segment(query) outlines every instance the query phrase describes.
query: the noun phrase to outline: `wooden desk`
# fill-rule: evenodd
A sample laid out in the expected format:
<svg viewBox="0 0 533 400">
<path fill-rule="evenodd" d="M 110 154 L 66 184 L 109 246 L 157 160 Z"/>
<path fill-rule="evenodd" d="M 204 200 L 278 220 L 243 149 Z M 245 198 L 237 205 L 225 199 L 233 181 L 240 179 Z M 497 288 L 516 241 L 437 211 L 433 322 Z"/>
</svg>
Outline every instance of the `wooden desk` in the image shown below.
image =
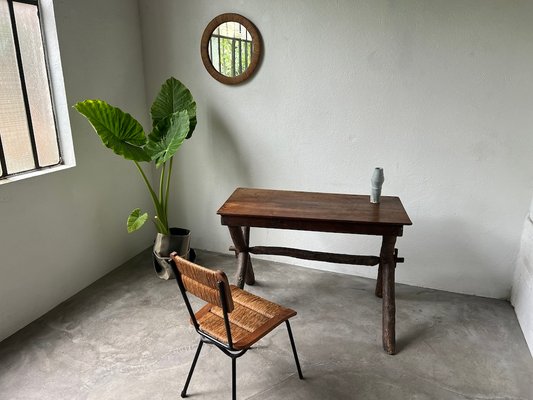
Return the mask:
<svg viewBox="0 0 533 400">
<path fill-rule="evenodd" d="M 395 354 L 395 267 L 397 262 L 403 262 L 395 248 L 396 237 L 403 235 L 403 226 L 412 224 L 398 197 L 382 196 L 379 204 L 370 203 L 369 196 L 239 188 L 233 193 L 217 212 L 221 217 L 221 224 L 228 226 L 238 258 L 237 285 L 242 288 L 245 283 L 254 284 L 254 274 L 250 258 L 250 253 L 288 256 L 306 259 L 337 263 L 379 266 L 375 295 L 383 298 L 382 321 L 383 348 L 390 354 Z M 329 253 L 280 247 L 249 246 L 249 237 L 250 227 L 344 233 L 372 235 L 382 236 L 380 256 L 365 256 Z"/>
</svg>

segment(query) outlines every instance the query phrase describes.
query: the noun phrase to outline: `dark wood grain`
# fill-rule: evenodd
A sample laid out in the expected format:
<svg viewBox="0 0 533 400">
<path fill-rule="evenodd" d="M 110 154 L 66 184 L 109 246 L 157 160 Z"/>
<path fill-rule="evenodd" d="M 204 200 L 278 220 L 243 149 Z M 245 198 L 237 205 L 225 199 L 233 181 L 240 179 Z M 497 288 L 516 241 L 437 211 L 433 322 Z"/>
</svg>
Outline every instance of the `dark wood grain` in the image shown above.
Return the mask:
<svg viewBox="0 0 533 400">
<path fill-rule="evenodd" d="M 282 247 L 260 246 L 249 247 L 249 252 L 253 254 L 272 255 L 276 255 L 310 260 L 317 261 L 356 265 L 374 266 L 379 264 L 380 258 L 376 256 L 360 255 L 353 255 L 332 253 L 311 251 L 306 250 Z"/>
<path fill-rule="evenodd" d="M 382 271 L 382 335 L 383 347 L 386 352 L 391 355 L 395 354 L 396 350 L 395 329 L 395 316 L 396 312 L 395 301 L 395 265 L 394 248 L 396 240 L 396 236 L 383 236 L 380 254 L 380 267 Z"/>
<path fill-rule="evenodd" d="M 247 274 L 248 266 L 249 253 L 248 252 L 248 244 L 245 237 L 244 233 L 241 227 L 237 226 L 229 226 L 228 228 L 237 252 L 238 261 L 238 265 L 237 270 L 235 277 L 236 281 L 238 287 L 242 289 L 244 286 Z"/>
<path fill-rule="evenodd" d="M 246 279 L 245 283 L 249 285 L 254 285 L 255 283 L 255 275 L 252 264 L 250 254 L 248 254 L 247 257 L 247 264 Z M 246 246 L 249 247 L 250 237 L 250 228 L 249 226 L 245 226 L 243 227 L 242 228 L 243 234 L 245 241 Z"/>
<path fill-rule="evenodd" d="M 336 194 L 258 189 L 238 188 L 217 212 L 221 217 L 222 225 L 250 226 L 270 228 L 304 230 L 330 232 L 349 233 L 357 233 L 375 235 L 392 235 L 401 236 L 403 232 L 403 226 L 412 224 L 401 202 L 398 197 L 382 196 L 381 203 L 376 204 L 370 203 L 369 196 L 359 195 Z"/>
</svg>

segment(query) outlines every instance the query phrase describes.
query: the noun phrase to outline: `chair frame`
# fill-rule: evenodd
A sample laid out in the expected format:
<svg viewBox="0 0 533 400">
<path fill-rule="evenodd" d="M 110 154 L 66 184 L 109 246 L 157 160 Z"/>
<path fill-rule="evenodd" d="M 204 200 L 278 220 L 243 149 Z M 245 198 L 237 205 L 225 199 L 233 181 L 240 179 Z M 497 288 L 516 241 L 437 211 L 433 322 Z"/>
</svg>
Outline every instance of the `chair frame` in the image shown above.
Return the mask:
<svg viewBox="0 0 533 400">
<path fill-rule="evenodd" d="M 204 343 L 216 345 L 215 346 L 232 359 L 232 399 L 236 400 L 236 359 L 245 354 L 251 347 L 247 347 L 239 350 L 234 348 L 231 334 L 231 330 L 228 312 L 227 296 L 231 296 L 231 292 L 227 294 L 224 283 L 219 281 L 217 285 L 221 302 L 228 343 L 224 343 L 201 330 L 193 309 L 188 298 L 187 291 L 183 282 L 180 272 L 172 258 L 174 253 L 171 256 L 170 264 L 173 271 L 179 288 L 196 331 L 201 337 L 181 395 L 182 398 L 187 397 L 187 390 L 189 385 L 199 356 Z M 301 369 L 293 336 L 288 318 L 285 322 L 287 329 L 298 373 L 299 379 L 304 379 Z"/>
</svg>

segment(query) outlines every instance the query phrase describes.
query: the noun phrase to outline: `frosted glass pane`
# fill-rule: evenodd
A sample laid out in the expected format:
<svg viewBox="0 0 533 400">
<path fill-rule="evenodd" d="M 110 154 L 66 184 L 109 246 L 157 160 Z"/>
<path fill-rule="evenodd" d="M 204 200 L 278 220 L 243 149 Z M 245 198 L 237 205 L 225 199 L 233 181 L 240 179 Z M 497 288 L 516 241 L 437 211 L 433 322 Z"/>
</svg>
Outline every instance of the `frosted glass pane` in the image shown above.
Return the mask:
<svg viewBox="0 0 533 400">
<path fill-rule="evenodd" d="M 19 75 L 8 7 L 6 0 L 0 0 L 0 119 L 0 132 L 8 174 L 20 172 L 35 168 L 31 147 L 28 128 Z"/>
<path fill-rule="evenodd" d="M 49 87 L 39 20 L 36 6 L 22 3 L 14 3 L 15 14 L 26 84 L 39 163 L 40 167 L 59 164 L 59 151 L 53 112 L 51 102 L 51 96 Z"/>
</svg>

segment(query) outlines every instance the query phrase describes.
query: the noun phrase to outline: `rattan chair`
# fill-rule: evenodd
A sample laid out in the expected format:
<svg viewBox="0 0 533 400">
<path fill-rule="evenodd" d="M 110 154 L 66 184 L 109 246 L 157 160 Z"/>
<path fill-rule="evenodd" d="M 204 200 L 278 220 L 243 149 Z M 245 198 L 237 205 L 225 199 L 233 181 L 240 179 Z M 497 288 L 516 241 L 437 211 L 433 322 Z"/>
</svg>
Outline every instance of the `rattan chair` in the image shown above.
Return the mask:
<svg viewBox="0 0 533 400">
<path fill-rule="evenodd" d="M 236 359 L 248 351 L 252 345 L 285 321 L 299 377 L 303 378 L 289 322 L 289 318 L 296 315 L 295 311 L 271 302 L 229 284 L 224 272 L 211 270 L 188 261 L 180 257 L 175 253 L 171 253 L 171 264 L 180 290 L 191 318 L 191 322 L 200 336 L 200 341 L 182 392 L 180 397 L 186 397 L 189 384 L 202 347 L 204 343 L 213 344 L 232 359 L 232 398 L 236 400 Z M 192 308 L 186 292 L 188 292 L 208 303 L 195 313 Z"/>
</svg>

